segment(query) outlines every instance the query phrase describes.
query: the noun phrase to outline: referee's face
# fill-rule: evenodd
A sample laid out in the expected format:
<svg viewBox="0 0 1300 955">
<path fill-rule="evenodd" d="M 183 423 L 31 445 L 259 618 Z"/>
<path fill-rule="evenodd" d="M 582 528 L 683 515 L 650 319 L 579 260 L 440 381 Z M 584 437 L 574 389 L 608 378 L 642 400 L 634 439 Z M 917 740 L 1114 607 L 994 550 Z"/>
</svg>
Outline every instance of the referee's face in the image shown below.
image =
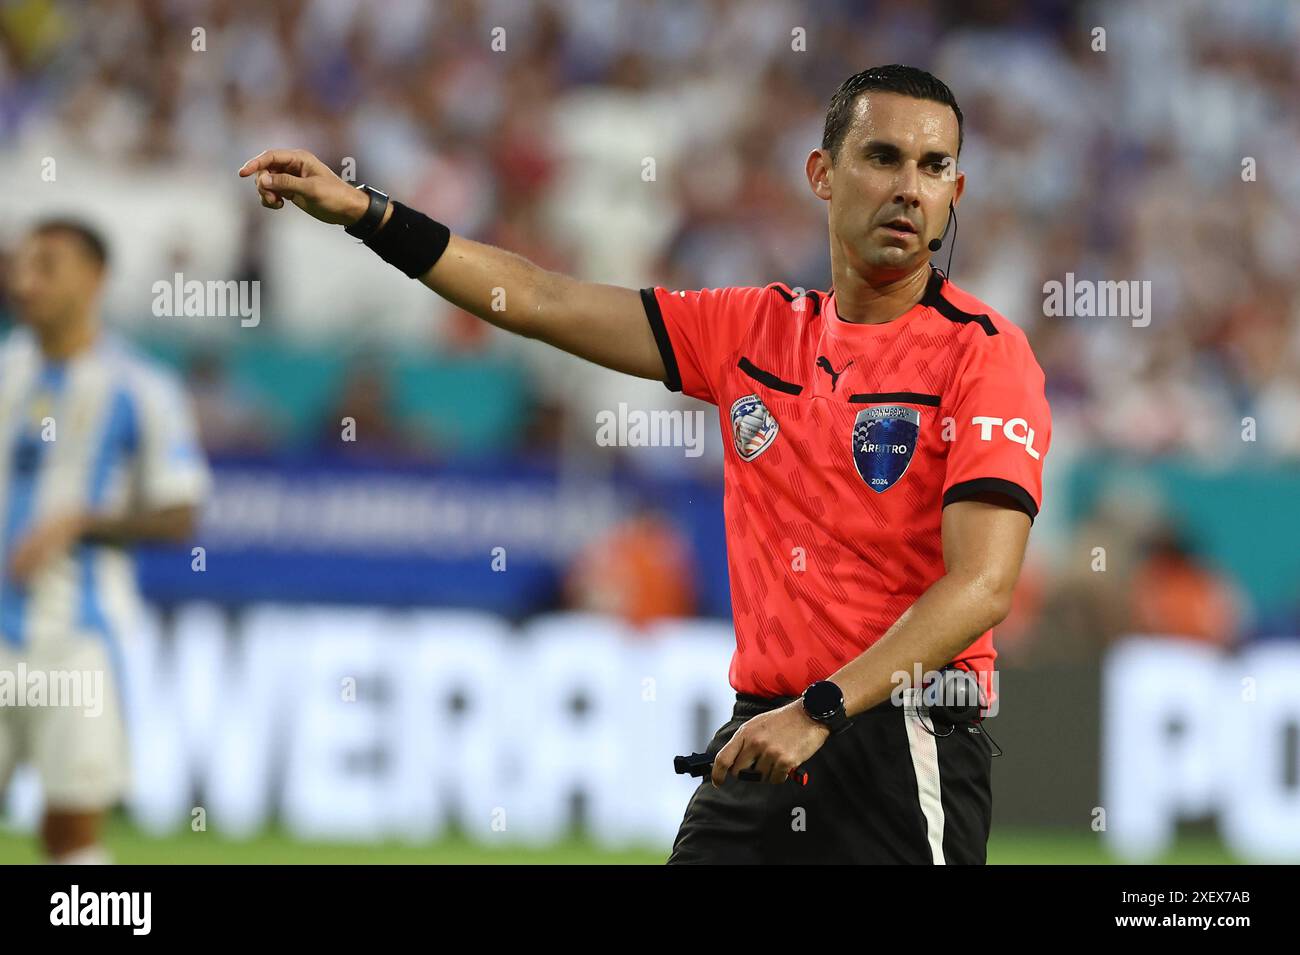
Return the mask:
<svg viewBox="0 0 1300 955">
<path fill-rule="evenodd" d="M 814 193 L 828 201 L 833 265 L 837 274 L 846 266 L 868 279 L 889 281 L 909 275 L 930 261 L 929 241 L 942 235 L 947 222 L 949 202 L 958 203 L 964 187 L 964 175 L 955 170 L 959 133 L 955 112 L 945 104 L 894 93 L 868 92 L 857 97 L 854 118 L 835 157 L 820 148 L 809 156 L 807 171 Z"/>
<path fill-rule="evenodd" d="M 56 231 L 28 236 L 19 246 L 13 259 L 12 292 L 19 317 L 25 323 L 37 330 L 53 330 L 81 319 L 94 307 L 103 280 L 103 269 L 72 234 Z"/>
</svg>

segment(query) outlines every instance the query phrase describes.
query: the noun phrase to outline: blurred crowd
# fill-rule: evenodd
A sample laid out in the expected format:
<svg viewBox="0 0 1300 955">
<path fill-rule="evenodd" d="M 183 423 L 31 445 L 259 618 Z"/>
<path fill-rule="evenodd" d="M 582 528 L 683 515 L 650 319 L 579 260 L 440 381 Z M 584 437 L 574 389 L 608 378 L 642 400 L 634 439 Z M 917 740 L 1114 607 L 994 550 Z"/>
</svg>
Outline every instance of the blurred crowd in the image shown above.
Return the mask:
<svg viewBox="0 0 1300 955">
<path fill-rule="evenodd" d="M 266 146 L 303 146 L 476 238 L 511 249 L 546 267 L 620 285 L 694 288 L 772 283 L 826 289 L 830 278 L 825 206 L 807 188 L 803 160 L 820 142 L 828 99 L 844 78 L 870 65 L 903 62 L 928 68 L 950 84 L 965 112 L 965 191 L 951 277 L 1024 328 L 1046 373 L 1055 431 L 1048 478 L 1097 450 L 1245 465 L 1300 460 L 1300 162 L 1300 6 L 1289 0 L 1112 0 L 1094 3 L 931 0 L 537 0 L 83 0 L 28 0 L 0 5 L 0 140 L 15 163 L 55 154 L 141 184 L 142 203 L 183 175 L 187 189 L 220 190 L 200 240 L 153 229 L 158 254 L 133 257 L 145 278 L 221 252 L 217 273 L 261 279 L 269 334 L 355 341 L 360 263 L 353 244 L 320 238 L 300 217 L 274 219 L 234 182 L 233 170 Z M 507 337 L 420 291 L 387 283 L 391 298 L 367 317 L 366 341 L 451 355 L 509 357 L 528 368 L 532 398 L 558 451 L 595 454 L 591 413 L 626 401 L 656 408 L 687 400 Z M 1141 566 L 1161 595 L 1131 613 L 1187 632 L 1245 630 L 1231 586 L 1198 587 L 1183 540 L 1152 525 Z M 274 416 L 256 414 L 261 396 L 223 375 L 217 349 L 192 368 L 206 440 L 213 449 L 275 446 Z M 1151 321 L 1045 315 L 1044 283 L 1066 279 L 1151 282 Z M 384 401 L 383 365 L 375 363 L 336 383 L 339 397 L 370 395 L 365 409 L 395 448 L 410 453 L 412 431 Z M 146 339 L 157 330 L 131 318 L 139 290 L 112 299 L 124 325 Z M 718 467 L 720 446 L 699 461 L 673 456 L 676 467 Z M 282 244 L 311 251 L 311 262 L 276 252 Z"/>
<path fill-rule="evenodd" d="M 871 63 L 908 62 L 928 67 L 951 84 L 968 117 L 962 165 L 969 175 L 953 278 L 1026 328 L 1045 367 L 1060 438 L 1147 454 L 1300 456 L 1300 303 L 1294 266 L 1300 198 L 1300 10 L 1287 0 L 1247 2 L 885 2 L 493 0 L 289 0 L 269 5 L 243 0 L 31 0 L 2 7 L 0 130 L 9 149 L 70 150 L 106 165 L 228 173 L 268 144 L 304 145 L 339 169 L 348 157 L 368 177 L 473 236 L 511 248 L 545 265 L 603 280 L 695 287 L 771 282 L 825 289 L 829 275 L 824 210 L 803 181 L 803 159 L 820 140 L 827 100 L 842 79 Z M 1069 274 L 1082 278 L 1152 282 L 1151 325 L 1139 328 L 1122 318 L 1044 318 L 1042 284 Z M 429 348 L 504 348 L 476 321 L 448 309 L 429 333 Z M 250 201 L 237 245 L 265 242 L 265 213 Z M 541 360 L 539 389 L 562 389 L 572 382 Z M 271 301 L 286 302 L 270 265 L 263 279 Z M 1240 438 L 1245 417 L 1256 419 L 1255 442 Z M 603 378 L 590 386 L 602 399 L 612 386 Z"/>
</svg>

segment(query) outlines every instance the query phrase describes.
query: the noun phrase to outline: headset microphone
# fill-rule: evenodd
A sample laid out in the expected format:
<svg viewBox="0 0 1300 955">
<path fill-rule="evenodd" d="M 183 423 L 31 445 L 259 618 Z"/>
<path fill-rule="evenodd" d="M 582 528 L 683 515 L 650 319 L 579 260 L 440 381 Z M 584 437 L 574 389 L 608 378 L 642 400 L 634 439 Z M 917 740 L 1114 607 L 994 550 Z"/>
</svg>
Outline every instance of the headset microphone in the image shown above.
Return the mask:
<svg viewBox="0 0 1300 955">
<path fill-rule="evenodd" d="M 949 276 L 951 272 L 952 255 L 954 250 L 957 231 L 957 223 L 954 204 L 950 202 L 950 210 L 949 223 L 951 223 L 953 230 L 953 240 L 949 247 L 949 251 L 948 268 L 945 272 L 945 276 Z M 930 241 L 927 246 L 932 253 L 940 250 L 943 244 L 943 237 L 947 235 L 948 225 L 946 222 L 943 235 Z"/>
</svg>

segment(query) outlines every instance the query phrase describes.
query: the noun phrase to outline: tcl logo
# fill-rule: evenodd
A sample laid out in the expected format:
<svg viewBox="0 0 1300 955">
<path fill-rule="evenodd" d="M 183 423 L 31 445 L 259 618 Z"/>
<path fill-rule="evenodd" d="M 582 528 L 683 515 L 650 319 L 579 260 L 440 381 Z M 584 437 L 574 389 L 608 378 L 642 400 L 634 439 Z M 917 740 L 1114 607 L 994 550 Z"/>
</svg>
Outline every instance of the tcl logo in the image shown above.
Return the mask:
<svg viewBox="0 0 1300 955">
<path fill-rule="evenodd" d="M 1000 426 L 1005 437 L 1010 440 L 1024 445 L 1028 454 L 1036 460 L 1040 458 L 1040 454 L 1033 446 L 1035 432 L 1028 424 L 1025 418 L 1015 418 L 1005 421 L 999 417 L 975 416 L 972 420 L 972 424 L 981 428 L 980 440 L 985 441 L 992 441 L 993 427 Z"/>
</svg>

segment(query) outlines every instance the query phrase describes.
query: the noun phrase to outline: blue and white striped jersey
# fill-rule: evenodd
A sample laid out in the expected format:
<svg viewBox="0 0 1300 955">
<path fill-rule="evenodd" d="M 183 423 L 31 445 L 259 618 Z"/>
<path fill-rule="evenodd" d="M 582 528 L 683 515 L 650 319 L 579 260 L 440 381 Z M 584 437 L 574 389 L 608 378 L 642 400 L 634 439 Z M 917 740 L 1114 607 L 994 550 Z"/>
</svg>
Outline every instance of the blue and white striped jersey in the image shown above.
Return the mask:
<svg viewBox="0 0 1300 955">
<path fill-rule="evenodd" d="M 121 548 L 81 543 L 70 553 L 51 561 L 24 587 L 7 572 L 14 551 L 29 531 L 46 520 L 73 512 L 110 516 L 163 507 L 201 503 L 210 487 L 210 475 L 199 445 L 191 405 L 178 379 L 102 330 L 94 347 L 63 363 L 47 362 L 30 330 L 19 327 L 0 344 L 0 639 L 15 647 L 99 634 L 112 640 L 132 626 L 139 602 L 131 556 Z"/>
</svg>

